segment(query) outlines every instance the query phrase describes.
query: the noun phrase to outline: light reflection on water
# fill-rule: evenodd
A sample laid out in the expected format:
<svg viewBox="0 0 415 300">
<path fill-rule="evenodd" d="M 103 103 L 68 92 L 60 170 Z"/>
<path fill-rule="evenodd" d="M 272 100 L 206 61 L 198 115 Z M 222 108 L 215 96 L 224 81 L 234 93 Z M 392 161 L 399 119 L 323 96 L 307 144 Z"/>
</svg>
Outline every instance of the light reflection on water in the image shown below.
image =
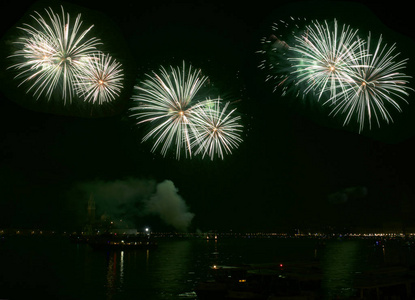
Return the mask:
<svg viewBox="0 0 415 300">
<path fill-rule="evenodd" d="M 323 273 L 324 274 L 323 287 L 327 294 L 334 299 L 338 297 L 349 297 L 353 295 L 353 290 L 350 288 L 353 283 L 353 276 L 356 272 L 361 271 L 360 267 L 362 264 L 362 256 L 359 256 L 361 244 L 359 241 L 353 240 L 349 240 L 345 241 L 338 241 L 334 243 L 328 243 L 324 252 L 324 255 L 322 259 Z"/>
<path fill-rule="evenodd" d="M 319 261 L 324 275 L 323 287 L 327 295 L 333 296 L 337 295 L 346 296 L 352 293 L 351 287 L 355 274 L 373 266 L 398 262 L 409 264 L 413 262 L 414 253 L 409 247 L 404 249 L 390 245 L 374 246 L 373 241 L 359 240 L 329 240 L 323 247 L 318 246 L 319 241 L 310 239 L 230 239 L 211 241 L 191 239 L 187 240 L 160 240 L 158 249 L 127 251 L 114 251 L 104 252 L 94 251 L 86 244 L 73 244 L 61 237 L 40 239 L 20 237 L 16 238 L 12 237 L 0 247 L 0 299 L 25 298 L 26 294 L 32 297 L 38 294 L 47 299 L 58 297 L 65 300 L 100 299 L 114 300 L 135 298 L 152 300 L 173 299 L 196 299 L 194 289 L 197 283 L 209 278 L 208 270 L 211 265 L 218 264 L 263 263 L 280 263 L 286 261 Z"/>
</svg>

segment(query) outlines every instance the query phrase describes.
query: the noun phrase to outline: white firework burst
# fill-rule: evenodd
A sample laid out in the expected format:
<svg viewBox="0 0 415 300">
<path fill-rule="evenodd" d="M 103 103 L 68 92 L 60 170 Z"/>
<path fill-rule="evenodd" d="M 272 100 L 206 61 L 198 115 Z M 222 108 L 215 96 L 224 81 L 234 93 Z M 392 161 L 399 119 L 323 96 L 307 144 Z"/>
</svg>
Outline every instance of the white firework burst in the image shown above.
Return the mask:
<svg viewBox="0 0 415 300">
<path fill-rule="evenodd" d="M 114 59 L 108 54 L 101 53 L 98 55 L 94 55 L 90 57 L 87 64 L 81 71 L 76 74 L 76 78 L 75 87 L 79 95 L 86 101 L 94 103 L 98 102 L 100 104 L 112 101 L 119 95 L 123 87 L 122 83 L 124 76 L 121 68 L 121 64 Z"/>
<path fill-rule="evenodd" d="M 381 118 L 388 123 L 393 121 L 389 111 L 390 106 L 400 112 L 402 112 L 398 100 L 407 103 L 405 97 L 409 95 L 408 91 L 413 89 L 408 86 L 408 80 L 409 76 L 401 72 L 406 66 L 407 59 L 396 61 L 399 53 L 395 53 L 396 48 L 395 44 L 388 48 L 386 44 L 382 46 L 382 37 L 380 37 L 372 53 L 371 37 L 369 33 L 366 46 L 361 49 L 366 54 L 360 57 L 362 67 L 354 69 L 353 76 L 353 83 L 343 90 L 338 98 L 340 101 L 333 103 L 334 107 L 331 113 L 334 115 L 339 114 L 345 114 L 345 118 L 344 125 L 348 124 L 353 116 L 357 116 L 357 121 L 359 125 L 359 132 L 363 130 L 365 124 L 368 123 L 369 127 L 374 119 L 379 127 Z"/>
<path fill-rule="evenodd" d="M 46 19 L 38 12 L 31 16 L 35 21 L 34 25 L 25 24 L 18 29 L 23 30 L 23 35 L 16 43 L 21 49 L 17 50 L 12 56 L 20 61 L 10 67 L 19 71 L 16 78 L 23 79 L 19 86 L 25 83 L 29 85 L 27 92 L 32 92 L 37 99 L 44 93 L 49 100 L 53 93 L 59 90 L 63 101 L 71 101 L 74 91 L 73 85 L 76 74 L 86 67 L 88 61 L 88 57 L 97 53 L 96 46 L 100 44 L 99 39 L 92 37 L 87 39 L 87 35 L 93 26 L 91 26 L 85 30 L 81 30 L 82 23 L 80 13 L 76 18 L 73 24 L 70 21 L 70 16 L 61 6 L 62 15 L 53 12 L 51 8 L 45 10 L 48 17 Z"/>
<path fill-rule="evenodd" d="M 305 94 L 312 92 L 316 94 L 318 100 L 322 97 L 323 93 L 328 92 L 329 94 L 328 98 L 335 102 L 337 93 L 343 91 L 353 80 L 350 75 L 354 69 L 361 67 L 358 64 L 363 54 L 360 50 L 364 41 L 357 37 L 357 30 L 353 30 L 348 26 L 345 25 L 340 29 L 336 19 L 331 27 L 326 20 L 323 25 L 316 21 L 306 27 L 304 31 L 301 35 L 295 37 L 297 43 L 290 48 L 289 61 L 291 61 L 293 70 L 290 75 L 295 77 L 296 85 Z"/>
<path fill-rule="evenodd" d="M 159 73 L 147 74 L 147 79 L 142 82 L 140 86 L 135 86 L 139 94 L 131 97 L 137 105 L 129 109 L 134 113 L 130 116 L 135 117 L 139 120 L 137 124 L 146 123 L 150 123 L 154 127 L 144 136 L 143 142 L 153 137 L 155 141 L 152 149 L 153 153 L 161 144 L 161 152 L 164 156 L 174 143 L 175 147 L 176 157 L 178 160 L 183 150 L 186 156 L 192 156 L 191 141 L 192 132 L 196 130 L 192 120 L 194 110 L 200 105 L 195 98 L 198 92 L 207 79 L 207 77 L 201 75 L 201 70 L 193 70 L 191 66 L 187 70 L 184 62 L 182 68 L 171 67 L 169 72 L 163 67 L 160 68 Z"/>
<path fill-rule="evenodd" d="M 239 122 L 241 118 L 234 115 L 236 108 L 228 111 L 229 101 L 222 105 L 222 100 L 219 98 L 214 100 L 208 99 L 202 104 L 195 109 L 193 119 L 197 129 L 197 134 L 194 138 L 193 144 L 196 148 L 195 155 L 202 153 L 202 158 L 208 155 L 213 160 L 215 156 L 224 159 L 224 154 L 228 154 L 232 153 L 232 149 L 237 148 L 242 141 L 240 135 L 243 127 Z"/>
</svg>

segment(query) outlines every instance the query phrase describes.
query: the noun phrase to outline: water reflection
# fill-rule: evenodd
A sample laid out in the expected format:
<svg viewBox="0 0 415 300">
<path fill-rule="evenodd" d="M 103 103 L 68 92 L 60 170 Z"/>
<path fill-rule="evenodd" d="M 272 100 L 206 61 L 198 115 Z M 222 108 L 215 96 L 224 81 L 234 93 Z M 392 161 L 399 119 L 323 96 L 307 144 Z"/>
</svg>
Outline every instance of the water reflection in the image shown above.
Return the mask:
<svg viewBox="0 0 415 300">
<path fill-rule="evenodd" d="M 194 271 L 195 266 L 192 264 L 193 254 L 192 247 L 193 243 L 189 240 L 181 240 L 158 244 L 159 247 L 152 257 L 154 258 L 150 263 L 151 274 L 148 274 L 154 284 L 152 288 L 158 294 L 157 297 L 164 299 L 170 299 L 183 292 L 190 291 L 193 289 L 193 279 L 191 279 L 189 273 Z"/>
<path fill-rule="evenodd" d="M 131 294 L 134 290 L 145 299 L 172 299 L 182 293 L 190 292 L 193 290 L 195 267 L 191 262 L 193 258 L 192 247 L 192 241 L 182 240 L 180 241 L 170 241 L 165 243 L 161 242 L 157 250 L 117 251 L 110 251 L 105 253 L 106 265 L 105 286 L 107 300 L 122 298 L 126 293 Z"/>
<path fill-rule="evenodd" d="M 345 298 L 352 293 L 350 289 L 361 272 L 381 266 L 399 265 L 412 266 L 415 262 L 415 244 L 403 244 L 401 240 L 383 240 L 377 243 L 372 240 L 330 240 L 323 244 L 316 240 L 284 239 L 257 239 L 253 240 L 243 239 L 195 240 L 177 240 L 171 239 L 161 240 L 157 249 L 130 251 L 111 251 L 107 252 L 95 251 L 86 244 L 73 244 L 66 240 L 48 239 L 41 240 L 19 237 L 8 241 L 0 250 L 0 270 L 8 276 L 0 282 L 0 293 L 18 296 L 27 291 L 36 291 L 49 296 L 50 299 L 62 298 L 67 299 L 105 299 L 109 300 L 130 299 L 175 300 L 193 297 L 196 283 L 210 279 L 208 269 L 214 264 L 262 263 L 303 260 L 318 260 L 324 274 L 324 289 L 333 299 L 337 295 Z M 22 299 L 30 298 L 16 297 Z"/>
<path fill-rule="evenodd" d="M 121 251 L 120 254 L 120 285 L 122 288 L 122 286 L 124 279 L 124 251 Z"/>
<path fill-rule="evenodd" d="M 108 299 L 112 299 L 110 298 L 115 294 L 116 290 L 116 273 L 117 253 L 115 252 L 112 253 L 108 252 L 107 255 L 107 270 L 106 281 L 107 293 Z"/>
<path fill-rule="evenodd" d="M 328 243 L 324 252 L 324 255 L 322 263 L 322 267 L 324 275 L 323 288 L 330 298 L 342 297 L 350 297 L 354 294 L 351 288 L 353 280 L 353 276 L 358 270 L 359 251 L 360 245 L 358 241 L 349 240 L 347 241 L 337 241 Z"/>
<path fill-rule="evenodd" d="M 107 299 L 111 299 L 115 294 L 123 292 L 124 278 L 124 255 L 125 257 L 124 251 L 110 251 L 106 253 L 106 291 Z"/>
</svg>

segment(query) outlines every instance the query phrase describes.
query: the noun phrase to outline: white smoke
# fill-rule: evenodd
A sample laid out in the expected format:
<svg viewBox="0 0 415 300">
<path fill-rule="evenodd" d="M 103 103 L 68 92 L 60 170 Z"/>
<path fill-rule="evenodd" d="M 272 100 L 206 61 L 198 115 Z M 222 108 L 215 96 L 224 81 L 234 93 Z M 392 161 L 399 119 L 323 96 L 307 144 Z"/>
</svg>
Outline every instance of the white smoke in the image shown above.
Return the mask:
<svg viewBox="0 0 415 300">
<path fill-rule="evenodd" d="M 159 215 L 163 221 L 167 224 L 174 226 L 177 230 L 182 231 L 186 231 L 192 220 L 195 215 L 189 211 L 187 206 L 185 202 L 180 195 L 177 194 L 178 190 L 175 186 L 173 182 L 169 180 L 165 180 L 157 185 L 155 194 L 152 195 L 149 200 L 146 201 L 146 211 L 149 213 Z"/>
<path fill-rule="evenodd" d="M 168 180 L 158 183 L 153 180 L 146 180 L 134 178 L 128 178 L 126 179 L 109 181 L 97 180 L 90 182 L 84 182 L 77 185 L 77 188 L 84 192 L 87 197 L 92 194 L 98 210 L 103 214 L 115 219 L 123 219 L 125 225 L 134 226 L 134 219 L 141 216 L 150 215 L 158 215 L 163 222 L 174 227 L 178 231 L 187 231 L 194 216 L 190 211 L 183 198 L 178 194 L 178 190 L 172 181 Z"/>
</svg>

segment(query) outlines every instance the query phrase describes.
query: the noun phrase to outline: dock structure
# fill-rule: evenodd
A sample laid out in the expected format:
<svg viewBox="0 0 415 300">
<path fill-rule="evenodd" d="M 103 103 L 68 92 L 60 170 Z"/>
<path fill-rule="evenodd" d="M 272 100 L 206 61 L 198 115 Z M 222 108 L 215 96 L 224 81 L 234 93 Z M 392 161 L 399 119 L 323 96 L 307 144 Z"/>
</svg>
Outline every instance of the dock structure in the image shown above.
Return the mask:
<svg viewBox="0 0 415 300">
<path fill-rule="evenodd" d="M 356 299 L 414 299 L 415 293 L 415 274 L 407 268 L 399 266 L 394 267 L 388 267 L 382 268 L 372 271 L 368 271 L 361 274 L 355 281 L 354 288 L 356 291 Z"/>
</svg>

